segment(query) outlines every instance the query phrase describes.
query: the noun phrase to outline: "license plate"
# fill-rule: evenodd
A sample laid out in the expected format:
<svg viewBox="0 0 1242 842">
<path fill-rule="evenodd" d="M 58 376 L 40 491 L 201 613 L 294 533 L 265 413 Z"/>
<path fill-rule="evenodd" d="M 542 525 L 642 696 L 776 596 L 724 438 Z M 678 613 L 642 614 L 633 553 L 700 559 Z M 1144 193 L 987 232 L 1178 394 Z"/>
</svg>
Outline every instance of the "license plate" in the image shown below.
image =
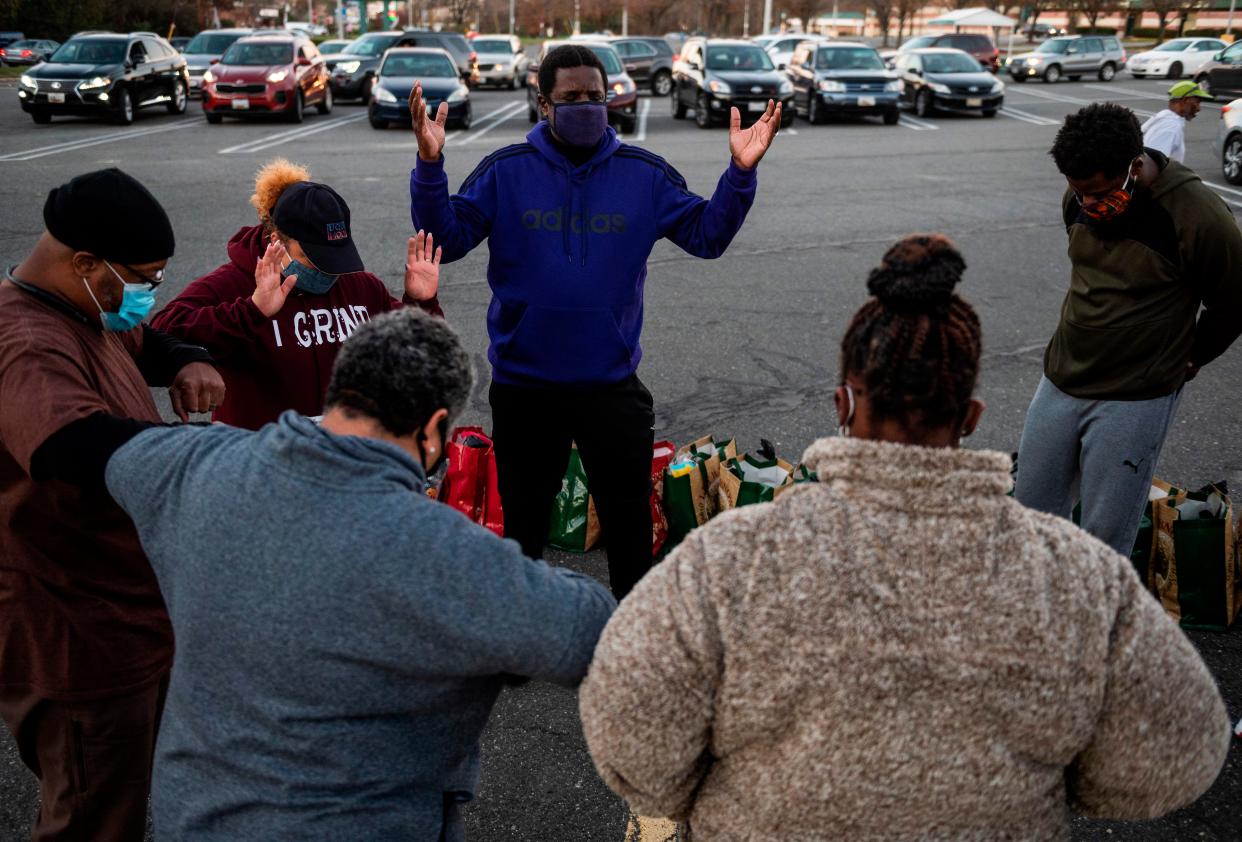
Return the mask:
<svg viewBox="0 0 1242 842">
<path fill-rule="evenodd" d="M 231 108 L 234 110 L 248 110 L 250 106 L 248 99 L 234 99 L 231 103 Z"/>
<path fill-rule="evenodd" d="M 970 98 L 972 99 L 967 99 L 966 103 L 967 107 L 973 108 L 982 106 L 984 100 L 977 98 Z"/>
<path fill-rule="evenodd" d="M 65 93 L 48 93 L 48 102 L 51 104 L 65 104 Z"/>
<path fill-rule="evenodd" d="M 765 112 L 767 107 L 767 101 L 761 102 L 751 102 L 747 105 L 750 112 Z"/>
<path fill-rule="evenodd" d="M 860 96 L 858 99 L 858 107 L 874 107 L 876 103 L 875 97 L 865 96 Z"/>
</svg>

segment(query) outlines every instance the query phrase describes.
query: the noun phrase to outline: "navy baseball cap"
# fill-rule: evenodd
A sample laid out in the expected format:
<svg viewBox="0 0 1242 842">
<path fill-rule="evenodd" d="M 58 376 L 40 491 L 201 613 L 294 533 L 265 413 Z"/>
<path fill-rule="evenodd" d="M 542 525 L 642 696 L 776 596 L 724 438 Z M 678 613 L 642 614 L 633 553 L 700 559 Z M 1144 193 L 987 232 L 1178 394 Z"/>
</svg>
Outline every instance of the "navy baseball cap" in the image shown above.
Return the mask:
<svg viewBox="0 0 1242 842">
<path fill-rule="evenodd" d="M 336 275 L 363 271 L 364 266 L 351 235 L 349 208 L 343 198 L 327 185 L 311 182 L 298 182 L 285 189 L 273 209 L 272 220 L 279 232 L 297 241 L 317 269 L 327 274 Z"/>
</svg>

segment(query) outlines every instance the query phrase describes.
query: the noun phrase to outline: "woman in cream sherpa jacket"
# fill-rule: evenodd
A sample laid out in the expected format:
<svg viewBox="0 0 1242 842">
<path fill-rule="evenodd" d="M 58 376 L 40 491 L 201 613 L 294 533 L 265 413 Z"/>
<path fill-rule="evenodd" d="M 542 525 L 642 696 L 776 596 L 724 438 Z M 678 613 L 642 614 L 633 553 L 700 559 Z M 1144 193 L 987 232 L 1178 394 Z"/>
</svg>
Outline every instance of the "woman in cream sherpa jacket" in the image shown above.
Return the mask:
<svg viewBox="0 0 1242 842">
<path fill-rule="evenodd" d="M 1008 497 L 1011 461 L 1003 454 L 960 450 L 956 439 L 972 431 L 983 406 L 971 398 L 979 360 L 979 325 L 972 309 L 952 292 L 965 264 L 946 239 L 920 235 L 894 246 L 868 283 L 875 297 L 857 314 L 843 345 L 838 408 L 847 437 L 818 440 L 803 457 L 822 482 L 788 491 L 775 502 L 731 511 L 694 533 L 640 583 L 615 614 L 601 640 L 580 698 L 586 740 L 603 779 L 639 813 L 687 820 L 697 840 L 841 840 L 845 842 L 1066 840 L 1070 812 L 1122 818 L 1155 817 L 1194 800 L 1213 783 L 1229 747 L 1229 724 L 1214 681 L 1188 640 L 1144 590 L 1128 560 L 1069 523 L 1025 509 Z"/>
</svg>

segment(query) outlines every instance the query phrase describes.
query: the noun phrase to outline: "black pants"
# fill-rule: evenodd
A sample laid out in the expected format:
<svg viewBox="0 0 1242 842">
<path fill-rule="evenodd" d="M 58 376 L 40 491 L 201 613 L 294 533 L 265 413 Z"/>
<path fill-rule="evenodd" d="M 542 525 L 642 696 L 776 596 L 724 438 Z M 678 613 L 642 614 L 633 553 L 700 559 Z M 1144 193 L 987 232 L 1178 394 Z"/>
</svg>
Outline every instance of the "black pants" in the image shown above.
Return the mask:
<svg viewBox="0 0 1242 842">
<path fill-rule="evenodd" d="M 635 375 L 617 384 L 586 387 L 529 387 L 492 383 L 490 395 L 499 486 L 504 511 L 506 536 L 519 542 L 524 553 L 533 559 L 542 557 L 547 537 L 552 505 L 567 467 L 572 444 L 576 442 L 594 500 L 607 552 L 611 589 L 618 600 L 628 593 L 652 565 L 652 524 L 650 502 L 654 415 L 651 394 Z"/>
</svg>

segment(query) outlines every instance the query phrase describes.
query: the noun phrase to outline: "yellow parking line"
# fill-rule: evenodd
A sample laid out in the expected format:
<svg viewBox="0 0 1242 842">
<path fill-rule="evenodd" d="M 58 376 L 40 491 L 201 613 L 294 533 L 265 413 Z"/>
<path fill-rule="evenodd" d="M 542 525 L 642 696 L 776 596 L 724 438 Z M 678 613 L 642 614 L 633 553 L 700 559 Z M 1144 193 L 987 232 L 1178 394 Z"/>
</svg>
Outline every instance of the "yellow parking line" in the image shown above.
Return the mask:
<svg viewBox="0 0 1242 842">
<path fill-rule="evenodd" d="M 676 823 L 670 819 L 645 817 L 630 813 L 627 823 L 624 842 L 680 842 L 684 837 Z"/>
</svg>

